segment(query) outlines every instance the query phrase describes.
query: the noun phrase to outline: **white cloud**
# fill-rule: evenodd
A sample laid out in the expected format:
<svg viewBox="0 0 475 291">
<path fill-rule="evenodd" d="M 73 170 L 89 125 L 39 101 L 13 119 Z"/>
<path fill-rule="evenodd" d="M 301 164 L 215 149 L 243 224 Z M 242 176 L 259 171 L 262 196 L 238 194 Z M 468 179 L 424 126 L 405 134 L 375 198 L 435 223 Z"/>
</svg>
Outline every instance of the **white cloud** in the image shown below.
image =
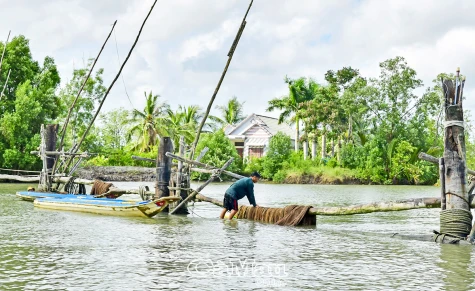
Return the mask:
<svg viewBox="0 0 475 291">
<path fill-rule="evenodd" d="M 471 14 L 475 9 L 475 1 L 438 1 L 422 0 L 417 2 L 406 0 L 285 1 L 255 0 L 239 45 L 215 103 L 222 104 L 233 95 L 246 102 L 244 106 L 246 113 L 264 113 L 268 100 L 286 94 L 286 88 L 283 79 L 286 74 L 291 77 L 310 76 L 322 81 L 325 71 L 346 66 L 358 67 L 364 76 L 378 76 L 380 62 L 398 55 L 404 56 L 428 87 L 439 72 L 453 72 L 458 65 L 467 76 L 466 96 L 475 94 L 475 76 L 475 53 L 472 48 L 475 37 L 475 20 Z M 149 19 L 138 44 L 123 72 L 123 76 L 134 107 L 141 108 L 144 104 L 143 92 L 150 90 L 168 100 L 171 106 L 197 104 L 206 107 L 227 60 L 227 54 L 248 4 L 242 1 L 192 0 L 159 1 Z M 9 8 L 0 10 L 0 40 L 11 28 L 14 35 L 23 34 L 30 39 L 34 58 L 41 59 L 47 55 L 54 56 L 64 82 L 69 79 L 73 68 L 81 65 L 83 60 L 96 55 L 113 22 L 117 19 L 116 36 L 121 62 L 125 57 L 153 1 L 101 0 L 76 0 L 12 1 L 0 0 L 0 6 Z M 97 66 L 105 68 L 104 83 L 108 85 L 119 69 L 114 35 L 110 40 Z M 105 105 L 106 110 L 121 107 L 131 107 L 120 78 Z M 467 109 L 475 109 L 475 100 L 467 99 Z"/>
</svg>

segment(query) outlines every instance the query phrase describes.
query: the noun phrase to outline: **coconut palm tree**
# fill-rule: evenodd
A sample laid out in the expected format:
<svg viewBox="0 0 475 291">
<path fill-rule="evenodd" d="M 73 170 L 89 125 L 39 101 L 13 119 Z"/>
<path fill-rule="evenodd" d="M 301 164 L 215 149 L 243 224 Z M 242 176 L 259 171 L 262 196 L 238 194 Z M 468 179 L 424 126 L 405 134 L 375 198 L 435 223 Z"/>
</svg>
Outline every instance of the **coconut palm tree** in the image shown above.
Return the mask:
<svg viewBox="0 0 475 291">
<path fill-rule="evenodd" d="M 276 109 L 283 110 L 279 116 L 278 123 L 282 123 L 287 120 L 294 122 L 296 126 L 295 143 L 295 151 L 298 151 L 299 146 L 298 145 L 300 129 L 300 120 L 296 113 L 298 112 L 300 103 L 313 99 L 315 88 L 313 88 L 319 85 L 310 78 L 307 82 L 306 78 L 302 77 L 295 80 L 291 79 L 286 76 L 284 80 L 288 85 L 289 94 L 280 98 L 275 98 L 269 101 L 267 111 L 271 112 Z"/>
<path fill-rule="evenodd" d="M 133 126 L 130 131 L 129 138 L 133 135 L 138 135 L 138 141 L 133 149 L 140 149 L 141 152 L 145 152 L 150 151 L 153 146 L 156 145 L 159 137 L 158 131 L 159 132 L 157 120 L 159 118 L 169 109 L 169 105 L 165 102 L 160 102 L 159 99 L 160 95 L 153 95 L 152 91 L 143 93 L 146 99 L 146 104 L 142 112 L 136 109 L 132 110 L 132 118 Z"/>
<path fill-rule="evenodd" d="M 170 109 L 167 109 L 164 115 L 156 120 L 159 125 L 159 134 L 170 137 L 174 144 L 174 149 L 178 150 L 180 136 L 184 136 L 186 143 L 191 143 L 194 139 L 199 118 L 199 106 L 194 106 L 184 107 L 180 106 L 178 110 L 174 111 Z"/>
<path fill-rule="evenodd" d="M 243 114 L 243 106 L 244 102 L 239 102 L 236 96 L 234 96 L 223 106 L 217 105 L 216 107 L 221 113 L 221 117 L 214 116 L 210 116 L 210 119 L 220 125 L 221 128 L 227 125 L 235 125 L 243 120 L 245 117 Z"/>
</svg>

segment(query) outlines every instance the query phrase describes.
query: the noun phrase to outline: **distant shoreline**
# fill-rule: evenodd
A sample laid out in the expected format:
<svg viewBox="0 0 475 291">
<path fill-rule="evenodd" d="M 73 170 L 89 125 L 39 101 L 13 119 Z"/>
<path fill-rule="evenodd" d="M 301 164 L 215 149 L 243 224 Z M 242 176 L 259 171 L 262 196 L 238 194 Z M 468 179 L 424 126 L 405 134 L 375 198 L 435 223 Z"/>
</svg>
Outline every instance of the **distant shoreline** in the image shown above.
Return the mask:
<svg viewBox="0 0 475 291">
<path fill-rule="evenodd" d="M 88 180 L 98 179 L 105 181 L 143 182 L 154 182 L 156 178 L 156 168 L 123 166 L 95 166 L 92 167 L 79 168 L 74 175 Z M 272 183 L 277 184 L 310 184 L 333 185 L 354 185 L 367 184 L 356 178 L 348 178 L 348 177 L 341 179 L 337 178 L 333 179 L 325 178 L 321 176 L 307 175 L 303 175 L 299 176 L 294 176 L 288 177 L 281 183 L 269 181 Z"/>
</svg>

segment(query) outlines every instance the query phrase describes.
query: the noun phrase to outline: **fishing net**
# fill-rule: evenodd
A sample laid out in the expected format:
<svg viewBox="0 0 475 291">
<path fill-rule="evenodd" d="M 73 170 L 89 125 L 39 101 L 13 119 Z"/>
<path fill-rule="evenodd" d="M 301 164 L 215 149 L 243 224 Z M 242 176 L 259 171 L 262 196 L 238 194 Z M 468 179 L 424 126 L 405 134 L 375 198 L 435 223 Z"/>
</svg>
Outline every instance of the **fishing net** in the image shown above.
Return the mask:
<svg viewBox="0 0 475 291">
<path fill-rule="evenodd" d="M 90 194 L 95 196 L 97 197 L 101 197 L 105 196 L 105 195 L 102 194 L 106 194 L 113 185 L 112 183 L 102 182 L 104 181 L 98 180 L 96 179 L 92 187 Z M 105 197 L 110 198 L 115 198 L 118 196 L 116 195 L 112 195 L 112 194 Z"/>
<path fill-rule="evenodd" d="M 248 219 L 262 222 L 288 226 L 316 225 L 316 215 L 309 215 L 308 211 L 312 206 L 290 205 L 283 208 L 257 207 L 247 206 L 240 206 L 237 214 L 235 215 L 239 219 Z"/>
</svg>

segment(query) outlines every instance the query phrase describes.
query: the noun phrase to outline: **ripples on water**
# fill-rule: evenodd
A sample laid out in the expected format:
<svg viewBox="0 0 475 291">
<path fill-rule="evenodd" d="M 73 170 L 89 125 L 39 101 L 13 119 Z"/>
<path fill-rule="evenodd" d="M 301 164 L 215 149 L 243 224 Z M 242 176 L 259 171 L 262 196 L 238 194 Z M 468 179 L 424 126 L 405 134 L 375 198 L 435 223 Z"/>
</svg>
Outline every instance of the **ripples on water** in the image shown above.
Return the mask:
<svg viewBox="0 0 475 291">
<path fill-rule="evenodd" d="M 12 194 L 0 194 L 0 290 L 268 290 L 386 290 L 390 289 L 409 290 L 470 290 L 474 288 L 473 247 L 441 245 L 425 242 L 391 239 L 388 233 L 426 234 L 438 228 L 438 209 L 429 209 L 332 217 L 317 217 L 317 227 L 294 228 L 269 225 L 244 220 L 228 222 L 217 219 L 219 207 L 205 203 L 196 203 L 188 217 L 161 215 L 153 219 L 128 218 L 35 209 L 32 203 L 20 201 Z M 294 185 L 271 185 L 257 184 L 256 189 L 258 204 L 265 206 L 281 206 L 292 203 L 322 205 L 350 204 L 415 197 L 437 196 L 439 191 L 434 187 L 324 186 Z M 206 188 L 206 194 L 220 199 L 228 184 L 215 184 Z M 1 185 L 0 193 L 14 193 L 17 189 Z M 134 183 L 114 183 L 123 187 L 135 187 Z"/>
</svg>

